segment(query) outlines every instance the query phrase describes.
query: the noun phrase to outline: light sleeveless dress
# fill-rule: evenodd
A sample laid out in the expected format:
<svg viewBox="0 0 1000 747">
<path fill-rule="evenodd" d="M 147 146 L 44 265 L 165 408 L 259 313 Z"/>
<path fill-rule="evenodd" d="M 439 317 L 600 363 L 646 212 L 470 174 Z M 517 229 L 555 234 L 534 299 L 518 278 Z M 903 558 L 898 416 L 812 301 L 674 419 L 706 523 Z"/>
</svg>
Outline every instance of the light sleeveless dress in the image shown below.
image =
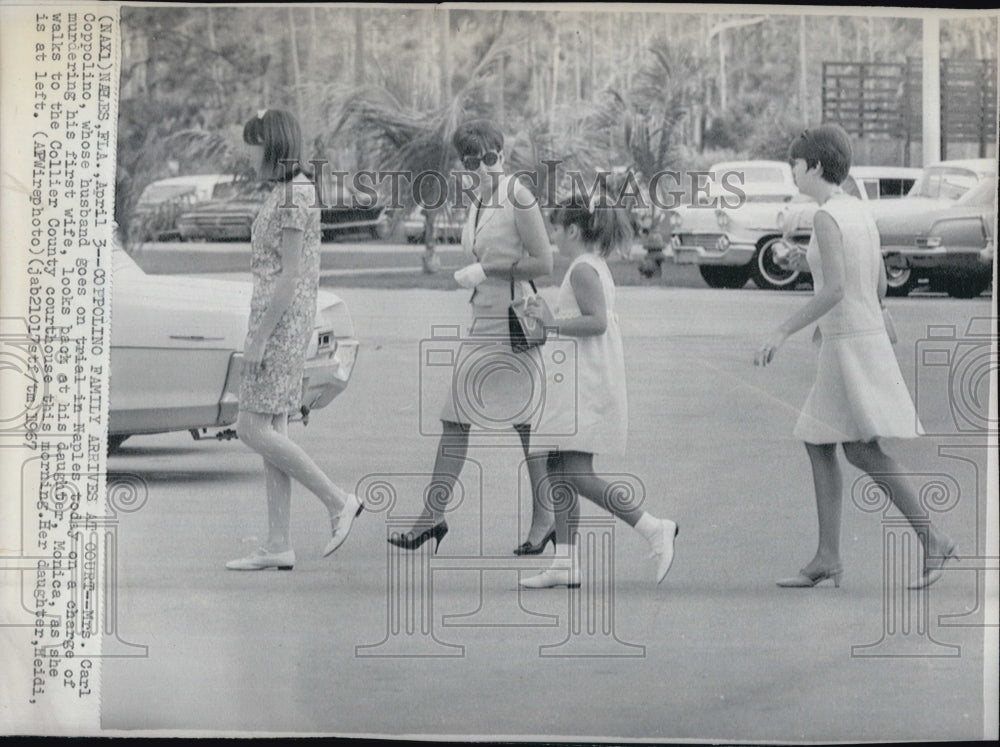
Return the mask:
<svg viewBox="0 0 1000 747">
<path fill-rule="evenodd" d="M 820 208 L 836 222 L 842 238 L 844 265 L 844 296 L 818 323 L 821 341 L 816 378 L 793 432 L 796 438 L 814 444 L 868 441 L 880 437 L 911 438 L 921 433 L 915 410 L 886 330 L 878 296 L 878 282 L 882 258 L 878 230 L 872 217 L 857 198 L 847 195 L 834 195 Z M 807 259 L 813 276 L 815 293 L 819 293 L 825 283 L 815 231 L 807 249 Z"/>
<path fill-rule="evenodd" d="M 470 299 L 472 315 L 471 325 L 458 345 L 451 388 L 445 398 L 440 417 L 444 421 L 460 423 L 487 430 L 509 429 L 512 425 L 536 425 L 542 409 L 542 362 L 537 348 L 517 354 L 509 346 L 508 311 L 511 301 L 511 285 L 509 280 L 490 277 L 476 287 Z M 515 218 L 517 209 L 539 210 L 533 197 L 525 186 L 504 175 L 498 181 L 495 195 L 480 208 L 472 206 L 463 229 L 462 244 L 469 262 L 502 260 L 511 264 L 528 255 L 516 227 Z M 532 292 L 526 281 L 514 281 L 514 298 L 519 299 Z"/>
<path fill-rule="evenodd" d="M 581 263 L 592 267 L 598 274 L 606 301 L 607 327 L 603 334 L 583 337 L 560 337 L 557 345 L 551 340 L 543 346 L 543 359 L 547 362 L 563 350 L 573 365 L 550 366 L 551 371 L 546 371 L 545 404 L 541 420 L 531 443 L 531 452 L 553 451 L 577 451 L 595 454 L 625 455 L 628 425 L 627 394 L 623 342 L 615 307 L 615 285 L 606 261 L 595 254 L 584 254 L 575 259 L 565 274 L 553 313 L 557 320 L 577 317 L 581 314 L 571 282 L 571 273 Z"/>
</svg>

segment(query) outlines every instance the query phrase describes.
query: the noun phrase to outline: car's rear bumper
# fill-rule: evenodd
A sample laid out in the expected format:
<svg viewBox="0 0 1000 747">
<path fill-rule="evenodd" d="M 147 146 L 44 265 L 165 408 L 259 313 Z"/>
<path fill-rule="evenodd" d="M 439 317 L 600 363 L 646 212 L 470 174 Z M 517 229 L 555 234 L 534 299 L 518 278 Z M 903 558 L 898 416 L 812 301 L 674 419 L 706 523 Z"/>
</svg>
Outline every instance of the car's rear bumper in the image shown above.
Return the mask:
<svg viewBox="0 0 1000 747">
<path fill-rule="evenodd" d="M 943 246 L 932 248 L 908 248 L 899 252 L 913 268 L 924 271 L 971 273 L 990 273 L 992 269 L 993 255 L 988 249 L 956 249 Z"/>
</svg>

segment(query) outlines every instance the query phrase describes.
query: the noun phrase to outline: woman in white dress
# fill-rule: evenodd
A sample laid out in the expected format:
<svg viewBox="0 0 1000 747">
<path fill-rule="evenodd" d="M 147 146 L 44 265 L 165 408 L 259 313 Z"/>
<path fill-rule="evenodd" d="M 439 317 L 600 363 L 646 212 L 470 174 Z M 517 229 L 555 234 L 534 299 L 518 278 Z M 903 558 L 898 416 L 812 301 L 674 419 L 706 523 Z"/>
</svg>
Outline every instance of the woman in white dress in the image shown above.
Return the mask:
<svg viewBox="0 0 1000 747">
<path fill-rule="evenodd" d="M 593 471 L 594 454 L 624 455 L 628 423 L 625 364 L 622 338 L 615 309 L 615 286 L 605 258 L 633 235 L 627 211 L 621 207 L 593 207 L 577 197 L 557 207 L 551 215 L 552 239 L 562 255 L 573 259 L 560 288 L 555 312 L 532 298 L 527 309 L 563 337 L 574 341 L 564 352 L 575 357 L 575 367 L 568 368 L 576 377 L 576 387 L 559 386 L 566 365 L 546 376 L 545 407 L 530 451 L 547 453 L 549 502 L 555 507 L 555 540 L 557 551 L 550 568 L 538 575 L 521 580 L 522 588 L 578 587 L 580 583 L 576 546 L 577 493 L 584 496 L 636 529 L 646 538 L 657 561 L 656 582 L 662 582 L 672 564 L 677 526 L 672 520 L 658 518 L 629 503 L 627 494 L 620 493 Z M 603 206 L 607 195 L 598 198 Z"/>
<path fill-rule="evenodd" d="M 843 484 L 836 446 L 841 443 L 848 462 L 879 480 L 892 501 L 916 530 L 924 549 L 923 571 L 910 588 L 924 588 L 939 579 L 944 563 L 955 557 L 956 544 L 929 521 L 902 466 L 880 449 L 879 437 L 909 438 L 917 436 L 919 427 L 913 403 L 895 357 L 881 308 L 887 286 L 877 226 L 860 201 L 839 189 L 851 165 L 852 148 L 847 134 L 837 125 L 825 125 L 802 133 L 791 145 L 789 157 L 798 189 L 820 204 L 806 258 L 814 279 L 815 297 L 771 334 L 755 354 L 755 365 L 766 366 L 787 338 L 817 320 L 820 348 L 817 374 L 793 434 L 804 441 L 812 468 L 819 527 L 819 541 L 816 555 L 796 576 L 776 582 L 782 587 L 812 587 L 829 578 L 838 586 L 842 572 L 839 547 Z"/>
</svg>

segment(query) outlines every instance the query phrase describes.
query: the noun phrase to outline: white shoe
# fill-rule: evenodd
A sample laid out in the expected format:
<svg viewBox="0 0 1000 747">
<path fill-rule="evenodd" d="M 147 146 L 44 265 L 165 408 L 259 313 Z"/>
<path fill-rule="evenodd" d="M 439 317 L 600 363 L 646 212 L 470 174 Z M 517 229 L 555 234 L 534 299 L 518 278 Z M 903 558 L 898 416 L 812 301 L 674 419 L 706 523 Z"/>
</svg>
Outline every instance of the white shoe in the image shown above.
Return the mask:
<svg viewBox="0 0 1000 747">
<path fill-rule="evenodd" d="M 662 519 L 658 534 L 651 544 L 652 550 L 650 557 L 658 557 L 657 572 L 657 584 L 661 583 L 670 569 L 674 558 L 674 544 L 675 538 L 679 532 L 679 528 L 676 523 L 668 519 Z"/>
<path fill-rule="evenodd" d="M 275 553 L 261 547 L 246 557 L 229 561 L 225 565 L 228 570 L 251 571 L 271 569 L 284 570 L 292 570 L 295 563 L 295 555 L 293 550 Z"/>
<path fill-rule="evenodd" d="M 365 508 L 356 495 L 351 494 L 348 498 L 338 517 L 330 540 L 324 549 L 322 556 L 327 557 L 340 547 L 347 538 L 355 518 L 359 516 Z"/>
<path fill-rule="evenodd" d="M 550 588 L 564 586 L 570 588 L 579 588 L 581 584 L 578 570 L 567 568 L 550 568 L 537 575 L 521 580 L 518 585 L 523 588 L 536 589 Z"/>
</svg>

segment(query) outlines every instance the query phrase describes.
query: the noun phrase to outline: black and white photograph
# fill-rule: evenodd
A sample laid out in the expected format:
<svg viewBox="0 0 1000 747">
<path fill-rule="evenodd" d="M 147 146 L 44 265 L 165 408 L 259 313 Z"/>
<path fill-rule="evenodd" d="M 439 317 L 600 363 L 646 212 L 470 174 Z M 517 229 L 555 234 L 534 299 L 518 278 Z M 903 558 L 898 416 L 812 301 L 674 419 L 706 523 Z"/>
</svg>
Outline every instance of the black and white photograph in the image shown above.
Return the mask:
<svg viewBox="0 0 1000 747">
<path fill-rule="evenodd" d="M 2 160 L 0 282 L 0 735 L 322 737 L 454 742 L 806 744 L 998 739 L 997 263 L 999 10 L 812 5 L 31 3 L 3 0 L 0 57 Z"/>
</svg>

